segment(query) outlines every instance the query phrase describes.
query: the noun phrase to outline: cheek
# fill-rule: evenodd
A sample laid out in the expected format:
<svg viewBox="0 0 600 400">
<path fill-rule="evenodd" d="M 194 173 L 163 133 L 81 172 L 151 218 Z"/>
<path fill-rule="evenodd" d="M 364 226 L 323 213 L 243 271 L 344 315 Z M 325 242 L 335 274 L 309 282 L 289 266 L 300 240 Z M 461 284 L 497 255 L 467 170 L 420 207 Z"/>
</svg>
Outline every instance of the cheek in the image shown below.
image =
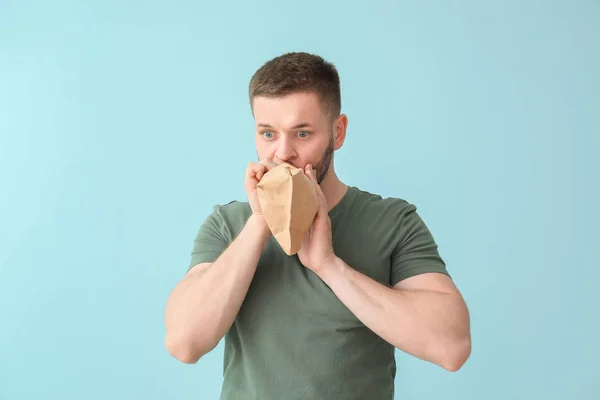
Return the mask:
<svg viewBox="0 0 600 400">
<path fill-rule="evenodd" d="M 258 154 L 260 159 L 267 158 L 272 158 L 275 152 L 275 146 L 271 143 L 266 142 L 262 140 L 260 138 L 256 140 L 256 150 Z"/>
<path fill-rule="evenodd" d="M 320 160 L 324 153 L 327 147 L 328 143 L 327 141 L 322 141 L 311 143 L 311 145 L 306 147 L 305 151 L 303 153 L 303 158 L 308 162 L 314 163 Z"/>
</svg>

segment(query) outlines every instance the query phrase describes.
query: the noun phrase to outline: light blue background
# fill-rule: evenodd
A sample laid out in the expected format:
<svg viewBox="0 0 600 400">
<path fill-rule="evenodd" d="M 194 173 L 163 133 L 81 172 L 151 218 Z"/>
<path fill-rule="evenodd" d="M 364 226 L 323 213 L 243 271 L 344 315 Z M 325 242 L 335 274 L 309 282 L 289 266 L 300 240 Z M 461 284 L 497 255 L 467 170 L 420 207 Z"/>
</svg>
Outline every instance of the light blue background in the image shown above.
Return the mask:
<svg viewBox="0 0 600 400">
<path fill-rule="evenodd" d="M 598 360 L 600 356 L 598 229 L 600 225 L 600 3 L 596 1 L 379 1 L 349 5 L 347 1 L 258 2 L 138 1 L 131 2 L 21 1 L 0 1 L 0 399 L 217 399 L 222 381 L 222 345 L 193 367 L 179 363 L 164 350 L 163 310 L 167 295 L 186 270 L 193 237 L 213 204 L 245 199 L 243 179 L 246 162 L 254 160 L 253 124 L 245 92 L 251 75 L 265 60 L 291 50 L 318 52 L 338 65 L 343 85 L 343 110 L 350 118 L 346 145 L 336 155 L 337 168 L 343 181 L 386 196 L 398 196 L 415 203 L 437 239 L 452 274 L 466 298 L 472 314 L 473 353 L 467 364 L 455 374 L 398 352 L 397 399 L 600 399 Z"/>
</svg>

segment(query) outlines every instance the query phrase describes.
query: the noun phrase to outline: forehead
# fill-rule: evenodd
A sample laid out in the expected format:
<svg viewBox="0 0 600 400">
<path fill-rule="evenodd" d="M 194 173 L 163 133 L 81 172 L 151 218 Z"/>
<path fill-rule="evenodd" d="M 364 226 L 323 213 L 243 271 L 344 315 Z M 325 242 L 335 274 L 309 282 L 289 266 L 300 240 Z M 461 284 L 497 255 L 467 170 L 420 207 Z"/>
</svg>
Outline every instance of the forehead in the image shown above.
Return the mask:
<svg viewBox="0 0 600 400">
<path fill-rule="evenodd" d="M 325 121 L 325 117 L 317 94 L 310 92 L 302 92 L 300 93 L 294 93 L 280 97 L 269 97 L 257 96 L 253 101 L 253 106 L 254 116 L 257 124 L 272 124 L 284 126 L 288 126 L 296 124 L 299 122 L 309 122 L 315 124 L 321 123 Z"/>
</svg>

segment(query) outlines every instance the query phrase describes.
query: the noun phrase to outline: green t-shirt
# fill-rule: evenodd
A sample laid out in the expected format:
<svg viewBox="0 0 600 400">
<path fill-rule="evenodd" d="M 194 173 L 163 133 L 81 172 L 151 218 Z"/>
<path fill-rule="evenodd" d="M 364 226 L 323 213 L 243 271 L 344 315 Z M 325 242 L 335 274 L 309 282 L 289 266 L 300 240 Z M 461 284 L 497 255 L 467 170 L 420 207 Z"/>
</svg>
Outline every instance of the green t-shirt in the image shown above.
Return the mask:
<svg viewBox="0 0 600 400">
<path fill-rule="evenodd" d="M 225 339 L 222 400 L 282 400 L 311 399 L 376 400 L 393 399 L 396 365 L 394 356 L 395 348 L 370 330 L 347 308 L 318 276 L 300 263 L 297 256 L 287 256 L 272 236 L 264 248 L 247 295 L 235 320 Z M 334 250 L 336 255 L 353 268 L 387 286 L 391 286 L 408 277 L 429 272 L 448 274 L 433 237 L 412 204 L 397 198 L 385 198 L 351 186 L 342 199 L 330 212 Z M 242 229 L 251 213 L 248 203 L 235 201 L 222 206 L 217 206 L 201 227 L 195 239 L 190 268 L 198 263 L 215 261 Z"/>
</svg>

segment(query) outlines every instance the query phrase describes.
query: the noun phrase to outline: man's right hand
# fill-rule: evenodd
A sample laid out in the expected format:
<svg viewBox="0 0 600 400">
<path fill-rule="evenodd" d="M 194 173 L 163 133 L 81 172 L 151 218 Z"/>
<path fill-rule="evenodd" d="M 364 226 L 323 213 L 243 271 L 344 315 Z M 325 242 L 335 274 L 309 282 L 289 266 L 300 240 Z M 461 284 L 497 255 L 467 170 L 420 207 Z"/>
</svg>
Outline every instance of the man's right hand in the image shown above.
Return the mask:
<svg viewBox="0 0 600 400">
<path fill-rule="evenodd" d="M 167 333 L 165 343 L 171 355 L 186 363 L 196 363 L 202 356 L 213 350 L 231 327 L 247 294 L 263 250 L 271 235 L 269 228 L 263 216 L 258 199 L 256 186 L 266 172 L 277 165 L 270 161 L 264 161 L 259 163 L 250 163 L 246 171 L 245 186 L 253 214 L 247 221 L 244 227 L 218 258 L 212 263 L 194 267 L 169 295 L 165 312 L 165 321 Z"/>
<path fill-rule="evenodd" d="M 249 202 L 253 215 L 262 216 L 262 212 L 258 198 L 256 187 L 266 172 L 277 166 L 272 160 L 266 159 L 259 162 L 250 162 L 246 170 L 245 187 Z"/>
</svg>

